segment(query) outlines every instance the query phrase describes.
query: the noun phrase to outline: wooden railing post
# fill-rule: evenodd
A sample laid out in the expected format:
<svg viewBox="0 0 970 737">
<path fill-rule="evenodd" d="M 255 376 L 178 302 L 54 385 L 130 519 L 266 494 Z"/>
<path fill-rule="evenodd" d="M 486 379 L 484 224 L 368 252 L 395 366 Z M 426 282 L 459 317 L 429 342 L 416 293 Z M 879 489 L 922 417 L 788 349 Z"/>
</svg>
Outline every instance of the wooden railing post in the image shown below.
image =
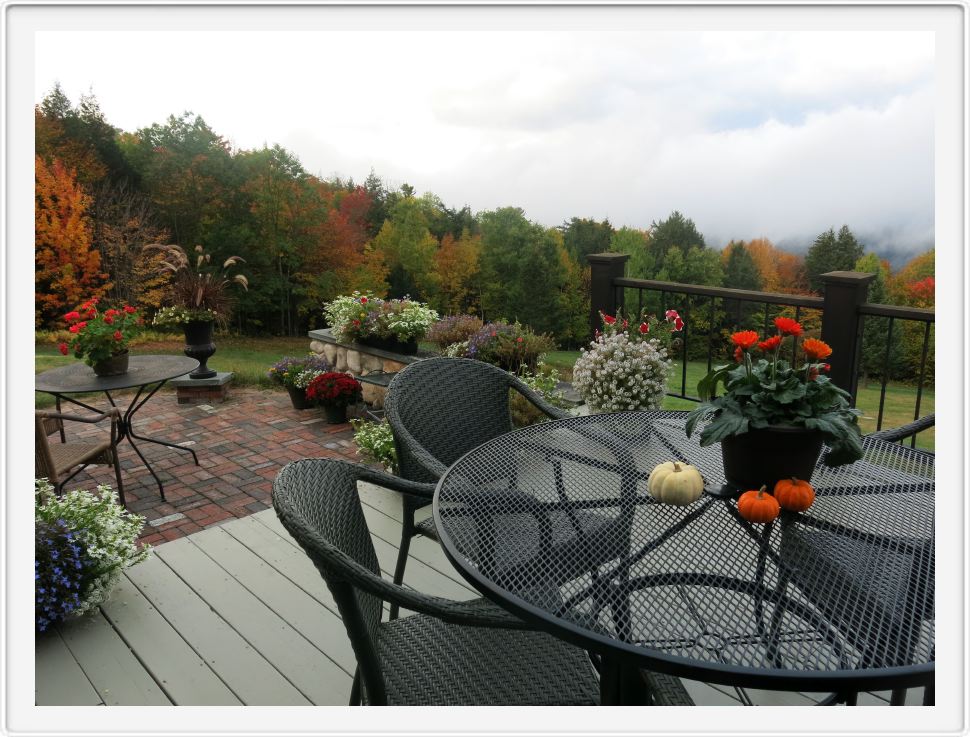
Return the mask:
<svg viewBox="0 0 970 737">
<path fill-rule="evenodd" d="M 858 307 L 866 302 L 870 282 L 875 278 L 875 274 L 844 271 L 835 271 L 821 275 L 824 292 L 824 303 L 822 320 L 821 337 L 832 349 L 830 378 L 838 386 L 851 394 L 853 407 L 855 405 L 860 365 L 863 322 Z"/>
<path fill-rule="evenodd" d="M 613 285 L 614 280 L 625 276 L 625 266 L 630 254 L 609 253 L 588 254 L 587 259 L 591 268 L 590 291 L 590 334 L 592 335 L 601 325 L 599 312 L 613 316 L 619 306 L 616 297 L 616 290 Z"/>
</svg>

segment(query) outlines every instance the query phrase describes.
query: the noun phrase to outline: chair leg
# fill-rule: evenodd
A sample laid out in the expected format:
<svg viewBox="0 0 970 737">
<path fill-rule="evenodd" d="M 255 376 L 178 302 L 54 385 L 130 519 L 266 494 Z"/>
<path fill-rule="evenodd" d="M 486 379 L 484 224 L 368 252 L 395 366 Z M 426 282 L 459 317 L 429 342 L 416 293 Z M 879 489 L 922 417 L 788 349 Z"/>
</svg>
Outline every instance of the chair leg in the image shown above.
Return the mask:
<svg viewBox="0 0 970 737">
<path fill-rule="evenodd" d="M 126 509 L 126 502 L 122 479 L 121 475 L 120 462 L 117 452 L 117 447 L 112 447 L 112 456 L 116 479 L 117 488 L 120 502 L 122 507 Z"/>
<path fill-rule="evenodd" d="M 410 542 L 414 534 L 414 512 L 405 505 L 401 543 L 399 547 L 399 553 L 394 573 L 393 582 L 398 585 L 402 585 L 409 550 Z M 390 609 L 389 619 L 393 620 L 397 618 L 399 613 L 399 607 L 397 603 L 392 603 Z"/>
<path fill-rule="evenodd" d="M 361 685 L 360 672 L 359 667 L 355 670 L 355 674 L 353 680 L 349 703 L 350 706 L 357 706 L 361 705 Z"/>
</svg>

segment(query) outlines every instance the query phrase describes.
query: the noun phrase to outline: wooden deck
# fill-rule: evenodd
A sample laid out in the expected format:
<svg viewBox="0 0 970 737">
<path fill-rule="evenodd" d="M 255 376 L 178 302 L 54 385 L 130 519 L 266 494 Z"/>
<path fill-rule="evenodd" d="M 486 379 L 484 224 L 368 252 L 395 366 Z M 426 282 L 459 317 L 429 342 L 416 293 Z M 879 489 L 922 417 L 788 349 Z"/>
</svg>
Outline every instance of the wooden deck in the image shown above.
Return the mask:
<svg viewBox="0 0 970 737">
<path fill-rule="evenodd" d="M 36 640 L 36 705 L 346 705 L 356 661 L 330 593 L 313 565 L 277 520 L 271 509 L 158 546 L 150 559 L 128 571 L 108 602 L 92 615 L 68 624 Z M 425 592 L 460 599 L 472 598 L 477 594 L 463 582 L 435 542 L 419 537 L 412 542 L 406 583 Z M 400 501 L 395 493 L 374 486 L 360 485 L 365 512 L 383 572 L 390 578 L 400 537 Z M 729 687 L 684 681 L 699 705 L 741 705 L 740 695 Z M 811 705 L 819 695 L 748 690 L 755 704 Z M 888 693 L 860 694 L 859 704 L 888 705 Z M 907 703 L 920 704 L 922 695 L 916 690 L 909 692 Z"/>
</svg>

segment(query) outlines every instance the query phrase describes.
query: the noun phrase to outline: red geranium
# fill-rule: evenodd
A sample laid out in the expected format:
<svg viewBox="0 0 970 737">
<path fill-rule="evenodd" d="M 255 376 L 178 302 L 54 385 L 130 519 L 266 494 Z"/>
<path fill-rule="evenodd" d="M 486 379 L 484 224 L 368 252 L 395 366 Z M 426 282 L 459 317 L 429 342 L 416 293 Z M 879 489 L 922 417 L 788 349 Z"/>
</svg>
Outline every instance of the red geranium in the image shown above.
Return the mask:
<svg viewBox="0 0 970 737">
<path fill-rule="evenodd" d="M 77 311 L 72 311 L 64 315 L 64 320 L 70 323 L 72 323 L 80 319 L 80 313 Z"/>
<path fill-rule="evenodd" d="M 125 305 L 123 308 L 124 312 L 129 313 L 127 314 L 132 314 L 136 312 L 136 308 L 133 307 L 129 305 Z"/>
<path fill-rule="evenodd" d="M 803 330 L 802 326 L 796 320 L 785 317 L 778 317 L 773 320 L 781 335 L 798 337 L 802 334 Z"/>
<path fill-rule="evenodd" d="M 120 330 L 116 330 L 113 334 L 114 339 L 117 341 L 121 341 L 123 337 L 123 335 Z"/>
<path fill-rule="evenodd" d="M 649 323 L 645 322 L 644 322 L 640 324 L 639 328 L 639 332 L 642 334 L 647 334 L 649 331 Z"/>
<path fill-rule="evenodd" d="M 60 343 L 58 347 L 62 355 L 68 355 L 69 351 L 69 347 L 67 343 Z"/>
<path fill-rule="evenodd" d="M 616 318 L 612 316 L 603 314 L 603 318 L 604 322 L 609 325 L 612 325 L 616 323 Z"/>
<path fill-rule="evenodd" d="M 96 307 L 97 300 L 90 300 L 81 306 L 82 312 L 70 312 L 65 315 L 65 320 L 72 323 L 68 329 L 73 335 L 69 342 L 59 345 L 60 352 L 65 355 L 71 350 L 76 358 L 85 360 L 88 365 L 92 365 L 128 350 L 128 340 L 137 332 L 141 320 L 135 308 L 126 305 L 123 309 L 109 308 L 100 313 Z M 87 319 L 77 321 L 83 315 Z"/>
</svg>

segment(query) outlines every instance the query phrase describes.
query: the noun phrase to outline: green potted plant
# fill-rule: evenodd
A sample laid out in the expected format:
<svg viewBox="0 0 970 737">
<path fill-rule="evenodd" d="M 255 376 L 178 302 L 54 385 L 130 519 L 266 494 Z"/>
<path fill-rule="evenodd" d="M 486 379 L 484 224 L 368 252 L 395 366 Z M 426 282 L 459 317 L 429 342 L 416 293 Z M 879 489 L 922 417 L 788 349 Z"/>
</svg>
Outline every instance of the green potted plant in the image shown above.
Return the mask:
<svg viewBox="0 0 970 737">
<path fill-rule="evenodd" d="M 144 247 L 147 251 L 158 251 L 163 257 L 158 272 L 172 276 L 171 305 L 159 309 L 152 323 L 159 326 L 179 326 L 184 330 L 186 345 L 184 351 L 186 355 L 200 361 L 200 366 L 188 376 L 194 380 L 214 377 L 217 372 L 207 367 L 207 360 L 217 351 L 212 339 L 214 323 L 226 324 L 233 304 L 229 288 L 233 283 L 248 290 L 248 279 L 242 274 L 230 275 L 230 270 L 244 260 L 237 256 L 230 256 L 223 261 L 221 267 L 212 263 L 211 257 L 200 244 L 195 247 L 194 261 L 180 245 L 151 244 Z"/>
<path fill-rule="evenodd" d="M 294 409 L 302 410 L 309 409 L 312 405 L 306 396 L 306 390 L 312 380 L 317 376 L 330 370 L 330 366 L 326 359 L 314 353 L 301 358 L 284 357 L 269 369 L 268 376 L 275 383 L 285 388 L 289 395 Z"/>
<path fill-rule="evenodd" d="M 306 391 L 306 398 L 316 405 L 324 408 L 328 423 L 333 424 L 343 423 L 347 421 L 346 414 L 347 405 L 362 401 L 362 385 L 348 373 L 328 372 L 316 376 L 308 385 Z"/>
<path fill-rule="evenodd" d="M 43 632 L 62 620 L 89 612 L 105 601 L 119 580 L 123 570 L 146 559 L 151 549 L 149 545 L 138 545 L 136 541 L 144 526 L 144 518 L 127 512 L 118 502 L 117 494 L 107 485 L 98 486 L 97 493 L 77 489 L 57 497 L 48 479 L 35 479 L 35 621 L 37 631 Z"/>
<path fill-rule="evenodd" d="M 698 383 L 699 396 L 707 399 L 690 413 L 686 426 L 687 436 L 691 436 L 700 420 L 710 416 L 700 435 L 700 446 L 721 443 L 726 481 L 737 490 L 757 489 L 764 485 L 771 490 L 779 479 L 790 477 L 810 480 L 824 441 L 830 447 L 824 461 L 829 467 L 850 463 L 862 457 L 861 437 L 857 422 L 859 411 L 850 407 L 850 395 L 825 376 L 830 367 L 825 361 L 833 351 L 821 340 L 810 338 L 801 343 L 802 363 L 790 363 L 781 357 L 783 347 L 789 337 L 794 342 L 803 332 L 802 326 L 792 318 L 778 317 L 774 322 L 778 333 L 762 341 L 756 331 L 740 331 L 732 335 L 735 363 L 716 367 Z M 715 397 L 718 385 L 723 382 L 725 389 L 724 395 Z M 752 356 L 754 350 L 761 354 L 757 359 Z"/>
<path fill-rule="evenodd" d="M 116 309 L 110 308 L 100 312 L 97 307 L 99 300 L 95 298 L 84 303 L 79 309 L 65 314 L 64 319 L 72 336 L 69 342 L 60 342 L 59 349 L 64 356 L 70 352 L 93 368 L 96 375 L 105 377 L 125 374 L 128 370 L 129 342 L 139 331 L 143 322 L 136 309 L 128 304 Z"/>
<path fill-rule="evenodd" d="M 417 344 L 439 317 L 437 312 L 422 303 L 407 298 L 386 300 L 356 291 L 350 295 L 339 296 L 325 306 L 324 311 L 334 336 L 339 342 L 350 343 L 355 342 L 401 354 L 412 355 L 417 352 Z"/>
</svg>

